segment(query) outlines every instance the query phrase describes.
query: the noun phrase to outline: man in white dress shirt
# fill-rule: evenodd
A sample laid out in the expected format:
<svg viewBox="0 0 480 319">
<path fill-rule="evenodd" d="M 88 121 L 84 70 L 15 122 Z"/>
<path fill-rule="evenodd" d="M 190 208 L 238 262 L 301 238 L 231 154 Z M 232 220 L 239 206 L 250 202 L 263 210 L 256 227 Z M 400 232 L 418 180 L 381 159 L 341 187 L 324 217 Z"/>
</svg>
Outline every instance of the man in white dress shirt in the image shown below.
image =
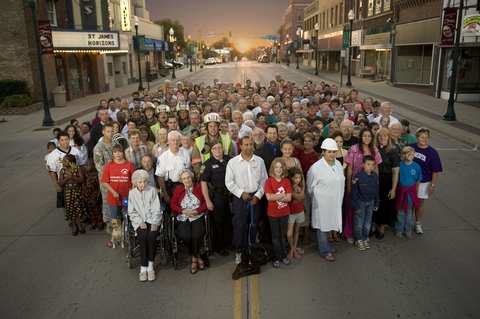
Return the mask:
<svg viewBox="0 0 480 319">
<path fill-rule="evenodd" d="M 259 200 L 264 194 L 264 187 L 267 176 L 265 165 L 263 159 L 253 154 L 254 144 L 254 140 L 249 136 L 245 136 L 241 141 L 241 146 L 242 150 L 241 154 L 235 157 L 228 162 L 225 179 L 225 184 L 227 188 L 233 195 L 232 202 L 234 215 L 232 222 L 234 229 L 234 244 L 236 256 L 235 263 L 238 264 L 241 262 L 241 254 L 244 248 L 250 243 L 254 243 L 257 234 L 261 213 L 261 204 Z M 253 220 L 251 220 L 251 207 L 253 207 Z"/>
<path fill-rule="evenodd" d="M 238 125 L 239 129 L 238 138 L 240 138 L 241 139 L 244 135 L 246 131 L 251 131 L 251 128 L 243 124 L 243 116 L 242 112 L 238 111 L 234 111 L 232 115 L 232 121 Z"/>
</svg>

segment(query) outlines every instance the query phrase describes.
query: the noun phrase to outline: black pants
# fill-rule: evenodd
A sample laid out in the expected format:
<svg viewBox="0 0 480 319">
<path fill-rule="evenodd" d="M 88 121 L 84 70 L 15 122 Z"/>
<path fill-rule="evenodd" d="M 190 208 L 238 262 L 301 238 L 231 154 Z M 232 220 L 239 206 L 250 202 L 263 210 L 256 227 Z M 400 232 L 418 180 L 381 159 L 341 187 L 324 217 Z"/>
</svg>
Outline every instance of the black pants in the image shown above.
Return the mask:
<svg viewBox="0 0 480 319">
<path fill-rule="evenodd" d="M 153 262 L 155 258 L 157 251 L 157 247 L 158 243 L 157 238 L 159 235 L 159 230 L 152 232 L 151 229 L 151 224 L 146 223 L 148 229 L 141 229 L 139 226 L 136 231 L 139 241 L 139 245 L 141 257 L 141 266 L 147 267 L 149 261 Z"/>
<path fill-rule="evenodd" d="M 177 230 L 178 235 L 182 238 L 182 240 L 186 245 L 190 255 L 192 255 L 196 258 L 198 257 L 202 243 L 203 236 L 205 235 L 206 230 L 205 225 L 204 216 L 203 216 L 192 222 L 187 220 L 183 222 L 178 221 Z"/>
<path fill-rule="evenodd" d="M 212 202 L 214 206 L 214 209 L 211 215 L 213 220 L 213 233 L 214 247 L 217 252 L 231 246 L 232 223 L 232 216 L 229 203 L 228 195 L 222 195 L 217 193 L 213 195 Z"/>
<path fill-rule="evenodd" d="M 242 253 L 243 249 L 248 245 L 248 241 L 249 227 L 251 221 L 251 215 L 250 208 L 245 209 L 244 206 L 245 201 L 243 199 L 233 196 L 232 204 L 233 204 L 234 215 L 232 221 L 234 229 L 234 244 L 236 253 Z M 253 219 L 254 227 L 251 228 L 250 235 L 250 239 L 251 243 L 255 243 L 255 239 L 257 235 L 259 220 L 260 222 L 261 207 L 261 203 L 259 200 L 256 205 L 253 206 Z"/>
<path fill-rule="evenodd" d="M 262 207 L 261 216 L 262 226 L 259 230 L 259 240 L 263 243 L 271 243 L 271 239 L 270 237 L 271 231 L 270 227 L 271 229 L 269 218 L 267 214 L 268 201 L 265 196 L 263 196 L 260 201 L 261 201 Z"/>
<path fill-rule="evenodd" d="M 271 230 L 272 244 L 274 252 L 274 261 L 280 261 L 286 258 L 285 245 L 286 247 L 286 231 L 288 220 L 288 214 L 287 216 L 277 217 L 268 217 L 270 222 Z"/>
</svg>

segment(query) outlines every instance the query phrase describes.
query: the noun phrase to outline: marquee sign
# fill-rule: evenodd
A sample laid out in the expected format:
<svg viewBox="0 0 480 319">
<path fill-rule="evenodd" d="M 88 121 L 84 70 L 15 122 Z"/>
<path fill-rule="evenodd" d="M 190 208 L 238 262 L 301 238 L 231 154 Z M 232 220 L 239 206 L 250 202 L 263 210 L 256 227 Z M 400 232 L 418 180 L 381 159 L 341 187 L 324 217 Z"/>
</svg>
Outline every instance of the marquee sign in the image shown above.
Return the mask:
<svg viewBox="0 0 480 319">
<path fill-rule="evenodd" d="M 130 16 L 129 8 L 129 4 L 127 0 L 122 0 L 121 3 L 121 21 L 122 31 L 131 31 Z"/>
<path fill-rule="evenodd" d="M 118 31 L 100 31 L 78 30 L 61 30 L 58 29 L 52 30 L 54 50 L 73 50 L 71 49 L 80 50 L 118 50 L 120 47 L 119 35 Z"/>
</svg>

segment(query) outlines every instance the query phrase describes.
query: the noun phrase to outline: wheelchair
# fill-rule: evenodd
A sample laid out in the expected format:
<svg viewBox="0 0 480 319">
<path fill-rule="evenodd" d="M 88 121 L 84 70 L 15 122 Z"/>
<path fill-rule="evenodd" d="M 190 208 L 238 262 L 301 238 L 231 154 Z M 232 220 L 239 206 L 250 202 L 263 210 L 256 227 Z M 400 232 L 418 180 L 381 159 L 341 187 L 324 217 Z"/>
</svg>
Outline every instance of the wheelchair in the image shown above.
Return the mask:
<svg viewBox="0 0 480 319">
<path fill-rule="evenodd" d="M 201 257 L 206 267 L 210 267 L 210 262 L 209 258 L 213 251 L 212 225 L 212 221 L 210 215 L 210 211 L 206 210 L 203 217 L 205 222 L 205 227 L 206 231 L 203 237 L 203 246 L 200 251 Z M 169 250 L 171 254 L 172 258 L 172 264 L 174 269 L 178 271 L 178 262 L 179 264 L 178 251 L 179 245 L 182 245 L 182 240 L 176 231 L 175 224 L 175 214 L 173 211 L 169 217 L 168 230 L 168 236 L 170 244 Z"/>
<path fill-rule="evenodd" d="M 124 244 L 124 249 L 128 268 L 133 268 L 133 258 L 138 256 L 139 252 L 139 244 L 138 240 L 137 235 L 128 215 L 128 211 L 123 211 L 123 218 L 122 233 Z M 168 233 L 170 216 L 165 211 L 162 205 L 162 215 L 163 213 L 162 223 L 159 228 L 158 247 L 160 257 L 160 261 L 164 267 L 167 263 L 167 256 L 170 249 L 169 232 Z"/>
</svg>

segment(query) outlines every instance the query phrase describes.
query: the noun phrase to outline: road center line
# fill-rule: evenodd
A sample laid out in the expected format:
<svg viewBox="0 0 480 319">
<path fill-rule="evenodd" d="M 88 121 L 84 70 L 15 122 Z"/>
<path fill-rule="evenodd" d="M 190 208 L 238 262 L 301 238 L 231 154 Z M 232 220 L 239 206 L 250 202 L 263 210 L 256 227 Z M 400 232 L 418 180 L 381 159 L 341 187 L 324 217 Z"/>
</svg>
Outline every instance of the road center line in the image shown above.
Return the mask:
<svg viewBox="0 0 480 319">
<path fill-rule="evenodd" d="M 233 318 L 236 319 L 241 319 L 241 293 L 242 279 L 240 279 L 234 281 L 234 299 L 233 314 Z"/>
<path fill-rule="evenodd" d="M 259 303 L 258 284 L 258 276 L 256 275 L 251 275 L 250 278 L 250 300 L 251 318 L 254 319 L 259 319 L 260 317 Z"/>
</svg>

